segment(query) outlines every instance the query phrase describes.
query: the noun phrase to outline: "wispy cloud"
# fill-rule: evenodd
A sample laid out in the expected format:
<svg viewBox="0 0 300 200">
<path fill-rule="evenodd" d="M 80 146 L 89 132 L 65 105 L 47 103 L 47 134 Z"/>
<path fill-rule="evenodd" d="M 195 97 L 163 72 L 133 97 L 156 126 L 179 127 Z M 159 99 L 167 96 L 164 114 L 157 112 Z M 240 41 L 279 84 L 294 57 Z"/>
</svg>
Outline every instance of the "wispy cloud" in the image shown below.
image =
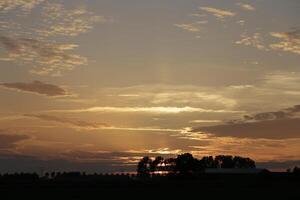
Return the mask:
<svg viewBox="0 0 300 200">
<path fill-rule="evenodd" d="M 44 1 L 45 0 L 1 0 L 0 3 L 0 12 L 7 11 L 14 9 L 19 7 L 20 8 L 24 10 L 28 11 L 32 9 L 37 5 Z"/>
<path fill-rule="evenodd" d="M 72 119 L 64 117 L 58 116 L 49 115 L 41 114 L 26 114 L 23 116 L 27 117 L 31 117 L 47 121 L 50 121 L 64 124 L 68 124 L 72 126 L 74 126 L 78 128 L 97 129 L 107 127 L 109 127 L 109 125 L 105 123 L 93 122 L 89 122 L 81 120 L 76 119 Z"/>
<path fill-rule="evenodd" d="M 289 32 L 271 32 L 270 34 L 271 36 L 280 40 L 281 40 L 280 42 L 271 44 L 270 47 L 271 49 L 275 50 L 279 50 L 293 53 L 300 54 L 300 29 L 296 29 Z"/>
<path fill-rule="evenodd" d="M 194 24 L 175 24 L 173 25 L 184 30 L 191 32 L 200 32 L 200 28 Z"/>
<path fill-rule="evenodd" d="M 82 33 L 88 32 L 93 28 L 93 24 L 97 22 L 106 22 L 109 20 L 102 16 L 98 16 L 91 12 L 87 11 L 84 7 L 76 8 L 71 10 L 65 9 L 62 4 L 52 3 L 46 3 L 43 10 L 44 21 L 43 19 L 45 29 L 37 30 L 38 33 L 44 36 L 52 36 L 56 35 L 71 36 L 76 36 Z"/>
<path fill-rule="evenodd" d="M 241 3 L 239 3 L 235 4 L 245 10 L 250 11 L 255 11 L 256 10 L 255 7 L 249 4 Z"/>
<path fill-rule="evenodd" d="M 183 129 L 161 128 L 157 127 L 126 127 L 114 126 L 107 123 L 99 122 L 94 122 L 83 120 L 78 119 L 52 115 L 44 114 L 25 114 L 24 117 L 27 117 L 34 118 L 46 121 L 59 123 L 64 125 L 68 125 L 72 128 L 77 129 L 98 130 L 109 130 L 128 131 L 132 131 L 153 132 L 162 132 L 167 133 L 165 132 L 178 133 L 183 132 L 185 131 L 184 127 Z"/>
<path fill-rule="evenodd" d="M 62 44 L 54 42 L 49 42 L 37 39 L 21 38 L 16 38 L 5 36 L 0 36 L 0 42 L 4 48 L 7 52 L 7 59 L 22 63 L 32 64 L 35 66 L 31 71 L 31 73 L 42 75 L 60 76 L 64 70 L 72 70 L 76 66 L 87 64 L 87 59 L 79 55 L 73 54 L 69 52 L 73 50 L 78 47 L 78 45 L 72 44 Z"/>
<path fill-rule="evenodd" d="M 235 42 L 236 44 L 254 47 L 260 50 L 274 50 L 288 52 L 298 54 L 300 54 L 300 29 L 296 29 L 288 32 L 271 32 L 267 35 L 262 33 L 257 32 L 252 34 L 248 34 L 247 32 L 242 33 L 241 35 L 241 39 Z M 268 43 L 270 35 L 272 38 L 270 39 L 274 39 L 281 40 L 276 42 L 273 41 Z"/>
<path fill-rule="evenodd" d="M 267 48 L 264 43 L 264 39 L 261 33 L 256 32 L 251 35 L 250 35 L 246 33 L 241 34 L 241 40 L 235 42 L 236 44 L 241 45 L 249 46 L 254 47 L 261 50 L 267 50 Z"/>
<path fill-rule="evenodd" d="M 217 19 L 221 19 L 222 20 L 226 18 L 227 17 L 232 17 L 236 16 L 236 13 L 235 13 L 231 11 L 220 9 L 215 8 L 211 7 L 199 7 L 199 9 L 207 12 L 211 14 L 217 18 Z"/>
<path fill-rule="evenodd" d="M 10 149 L 15 147 L 17 144 L 18 143 L 23 141 L 26 140 L 30 139 L 32 137 L 30 137 L 26 135 L 7 134 L 4 134 L 0 132 L 0 150 L 6 149 Z"/>
<path fill-rule="evenodd" d="M 42 0 L 5 0 L 0 2 L 0 12 L 12 12 L 17 9 L 18 15 L 9 19 L 3 18 L 0 22 L 0 28 L 1 32 L 0 39 L 0 46 L 6 51 L 6 55 L 1 57 L 0 61 L 12 61 L 22 65 L 29 65 L 34 67 L 29 71 L 34 74 L 41 75 L 61 76 L 64 71 L 72 70 L 78 66 L 86 65 L 88 60 L 85 57 L 71 52 L 80 46 L 71 43 L 59 42 L 64 40 L 68 37 L 77 36 L 93 29 L 95 23 L 100 22 L 104 23 L 112 20 L 101 16 L 96 15 L 83 7 L 77 7 L 70 9 L 65 8 L 62 3 L 54 3 Z M 35 23 L 26 26 L 19 16 L 24 12 L 28 12 L 32 13 L 35 12 Z M 39 4 L 39 9 L 35 8 Z"/>
<path fill-rule="evenodd" d="M 65 96 L 69 96 L 71 94 L 59 86 L 42 82 L 38 81 L 32 81 L 34 82 L 26 83 L 19 82 L 11 83 L 0 83 L 0 87 L 1 86 L 5 88 L 11 89 L 23 92 L 29 92 L 31 93 L 43 95 L 51 97 Z"/>
</svg>

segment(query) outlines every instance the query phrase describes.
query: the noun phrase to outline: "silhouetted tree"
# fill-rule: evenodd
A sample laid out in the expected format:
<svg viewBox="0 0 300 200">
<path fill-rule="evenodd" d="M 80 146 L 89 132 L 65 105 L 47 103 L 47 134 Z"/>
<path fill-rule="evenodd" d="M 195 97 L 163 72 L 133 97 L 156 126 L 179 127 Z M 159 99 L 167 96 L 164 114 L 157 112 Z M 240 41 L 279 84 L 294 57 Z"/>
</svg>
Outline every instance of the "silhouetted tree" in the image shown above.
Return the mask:
<svg viewBox="0 0 300 200">
<path fill-rule="evenodd" d="M 164 160 L 164 166 L 165 164 L 164 169 L 166 171 L 171 171 L 169 172 L 174 171 L 175 171 L 176 163 L 176 158 L 169 158 Z"/>
<path fill-rule="evenodd" d="M 293 173 L 296 174 L 300 174 L 300 168 L 296 166 L 295 168 L 294 166 Z"/>
<path fill-rule="evenodd" d="M 137 169 L 138 174 L 141 175 L 148 175 L 150 172 L 150 166 L 152 162 L 151 157 L 150 159 L 147 155 L 146 157 L 143 157 L 138 164 Z"/>
<path fill-rule="evenodd" d="M 256 168 L 255 162 L 252 159 L 248 158 L 244 158 L 239 156 L 235 156 L 233 159 L 235 169 L 236 168 Z"/>
<path fill-rule="evenodd" d="M 235 165 L 233 161 L 233 157 L 231 156 L 224 155 L 220 155 L 215 157 L 215 162 L 217 163 L 218 167 L 223 168 L 235 168 Z"/>
<path fill-rule="evenodd" d="M 176 164 L 175 168 L 176 172 L 183 174 L 189 173 L 197 171 L 198 167 L 198 160 L 193 157 L 192 154 L 188 153 L 186 153 L 184 154 L 178 155 L 177 159 L 176 160 Z"/>
<path fill-rule="evenodd" d="M 162 164 L 164 162 L 164 158 L 160 156 L 159 156 L 154 159 L 156 160 L 153 160 L 150 164 L 150 169 L 153 173 L 153 171 L 157 171 L 160 164 Z"/>
<path fill-rule="evenodd" d="M 215 161 L 213 157 L 214 156 L 206 156 L 201 159 L 201 163 L 204 169 L 205 168 L 217 168 L 218 166 L 218 165 Z"/>
<path fill-rule="evenodd" d="M 56 176 L 56 172 L 51 172 L 51 177 L 53 180 Z"/>
</svg>

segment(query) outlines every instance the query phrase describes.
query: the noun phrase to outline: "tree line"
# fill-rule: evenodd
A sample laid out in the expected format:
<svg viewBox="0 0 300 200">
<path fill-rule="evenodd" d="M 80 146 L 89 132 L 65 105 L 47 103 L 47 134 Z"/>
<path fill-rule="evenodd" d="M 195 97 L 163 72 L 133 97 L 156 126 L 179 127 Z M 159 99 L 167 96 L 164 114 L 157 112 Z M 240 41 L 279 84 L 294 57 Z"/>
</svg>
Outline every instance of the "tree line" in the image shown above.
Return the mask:
<svg viewBox="0 0 300 200">
<path fill-rule="evenodd" d="M 138 163 L 137 168 L 137 173 L 141 175 L 145 175 L 153 173 L 161 172 L 172 173 L 181 173 L 179 174 L 192 173 L 202 172 L 208 168 L 221 168 L 228 169 L 232 168 L 243 169 L 252 169 L 256 168 L 255 161 L 251 159 L 238 156 L 224 155 L 219 155 L 214 157 L 212 156 L 205 156 L 200 159 L 194 158 L 192 154 L 187 153 L 176 156 L 176 158 L 170 158 L 164 159 L 163 157 L 159 156 L 153 159 L 147 156 L 142 158 Z"/>
</svg>

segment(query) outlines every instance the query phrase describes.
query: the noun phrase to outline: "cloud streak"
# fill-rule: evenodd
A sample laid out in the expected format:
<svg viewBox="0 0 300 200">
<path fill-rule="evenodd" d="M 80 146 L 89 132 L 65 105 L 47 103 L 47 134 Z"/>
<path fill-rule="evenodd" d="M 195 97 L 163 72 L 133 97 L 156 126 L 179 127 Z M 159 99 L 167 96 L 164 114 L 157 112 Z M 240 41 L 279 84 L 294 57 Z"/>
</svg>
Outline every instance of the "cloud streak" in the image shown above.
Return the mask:
<svg viewBox="0 0 300 200">
<path fill-rule="evenodd" d="M 36 94 L 43 95 L 50 97 L 53 97 L 66 96 L 70 95 L 66 90 L 58 86 L 38 81 L 34 81 L 30 83 L 14 82 L 16 83 L 0 83 L 0 86 L 5 87 L 3 88 L 11 89 L 23 92 L 28 92 Z"/>
<path fill-rule="evenodd" d="M 56 122 L 64 124 L 68 124 L 76 127 L 83 128 L 92 129 L 96 129 L 100 128 L 109 127 L 109 125 L 105 123 L 93 122 L 89 122 L 81 120 L 73 119 L 62 117 L 49 115 L 41 114 L 26 114 L 23 116 L 27 117 L 31 117 L 47 121 Z"/>
<path fill-rule="evenodd" d="M 200 10 L 205 11 L 211 14 L 217 18 L 217 19 L 222 20 L 223 20 L 228 17 L 232 17 L 236 16 L 236 13 L 235 13 L 231 11 L 220 9 L 215 8 L 211 7 L 199 7 Z"/>
<path fill-rule="evenodd" d="M 93 113 L 97 112 L 102 113 L 100 112 L 106 113 L 104 112 L 111 113 L 136 113 L 141 112 L 139 113 L 160 114 L 169 114 L 190 113 L 240 113 L 243 111 L 222 110 L 216 110 L 199 108 L 186 106 L 187 107 L 93 107 L 84 109 L 64 110 L 52 110 L 47 112 L 57 112 L 76 113 L 92 112 Z"/>
<path fill-rule="evenodd" d="M 196 26 L 193 24 L 174 24 L 174 26 L 179 28 L 183 30 L 185 30 L 189 32 L 200 32 L 200 28 Z"/>
<path fill-rule="evenodd" d="M 8 134 L 4 134 L 0 133 L 0 150 L 6 149 L 10 149 L 15 147 L 16 146 L 18 142 L 22 142 L 22 141 L 30 139 L 30 137 L 26 135 L 22 135 Z"/>
</svg>

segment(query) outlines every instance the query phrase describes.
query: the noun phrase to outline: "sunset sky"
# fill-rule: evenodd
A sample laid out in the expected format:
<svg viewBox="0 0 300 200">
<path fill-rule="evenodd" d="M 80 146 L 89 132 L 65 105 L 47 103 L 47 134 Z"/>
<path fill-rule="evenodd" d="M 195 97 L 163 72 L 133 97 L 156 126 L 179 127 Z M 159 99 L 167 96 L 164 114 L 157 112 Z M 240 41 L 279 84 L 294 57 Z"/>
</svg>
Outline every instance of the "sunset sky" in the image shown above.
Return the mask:
<svg viewBox="0 0 300 200">
<path fill-rule="evenodd" d="M 284 169 L 300 163 L 300 0 L 105 0 L 0 0 L 0 172 L 15 171 L 34 171 L 44 168 L 48 170 L 79 170 L 109 172 L 133 170 L 137 160 L 146 155 L 153 156 L 162 155 L 166 157 L 188 152 L 199 158 L 206 155 L 228 154 L 250 157 L 269 169 Z"/>
</svg>

